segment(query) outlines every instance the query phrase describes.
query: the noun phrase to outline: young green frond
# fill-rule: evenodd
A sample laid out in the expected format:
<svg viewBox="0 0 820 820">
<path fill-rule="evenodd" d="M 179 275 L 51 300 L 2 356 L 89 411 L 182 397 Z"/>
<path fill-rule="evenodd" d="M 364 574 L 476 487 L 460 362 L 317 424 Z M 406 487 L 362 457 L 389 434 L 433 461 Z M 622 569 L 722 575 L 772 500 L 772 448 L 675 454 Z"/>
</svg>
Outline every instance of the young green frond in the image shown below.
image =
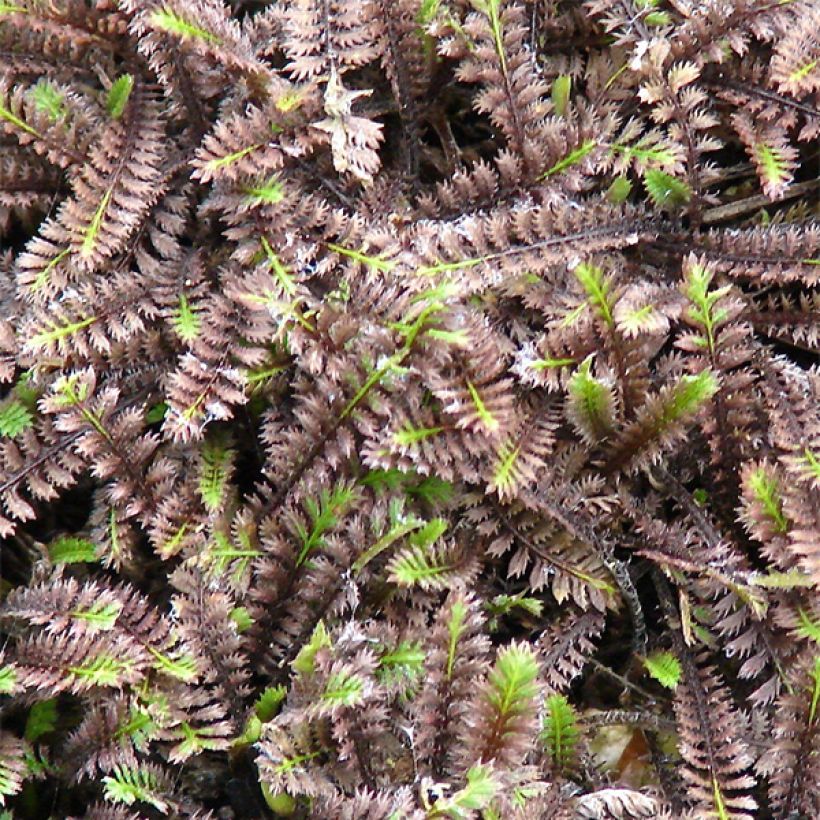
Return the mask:
<svg viewBox="0 0 820 820">
<path fill-rule="evenodd" d="M 592 357 L 588 357 L 580 366 L 568 383 L 567 416 L 581 436 L 591 444 L 596 444 L 607 439 L 613 433 L 615 422 L 615 396 L 611 385 L 590 375 Z"/>
<path fill-rule="evenodd" d="M 605 324 L 611 328 L 614 324 L 613 314 L 614 304 L 612 297 L 612 287 L 610 279 L 605 275 L 602 269 L 592 264 L 582 262 L 573 269 L 574 274 L 586 293 L 591 304 Z"/>
<path fill-rule="evenodd" d="M 345 670 L 341 670 L 330 675 L 320 696 L 322 704 L 318 707 L 319 713 L 330 712 L 340 707 L 352 707 L 361 703 L 365 696 L 366 683 L 360 675 Z"/>
<path fill-rule="evenodd" d="M 495 775 L 492 766 L 482 764 L 478 764 L 471 767 L 466 774 L 466 785 L 449 797 L 440 797 L 432 805 L 427 813 L 427 818 L 451 818 L 451 820 L 463 820 L 474 815 L 476 811 L 487 809 L 501 788 L 501 784 Z"/>
<path fill-rule="evenodd" d="M 659 651 L 644 658 L 643 662 L 648 674 L 663 686 L 674 691 L 681 679 L 682 673 L 680 662 L 671 652 Z"/>
<path fill-rule="evenodd" d="M 217 45 L 221 42 L 219 37 L 214 33 L 187 20 L 182 16 L 168 7 L 153 11 L 149 18 L 150 23 L 158 30 L 174 35 L 182 39 L 200 40 L 204 42 Z"/>
<path fill-rule="evenodd" d="M 123 115 L 134 85 L 134 77 L 130 74 L 125 74 L 116 79 L 108 91 L 106 99 L 106 107 L 109 114 L 113 119 L 119 119 Z"/>
<path fill-rule="evenodd" d="M 105 787 L 105 795 L 107 799 L 115 803 L 121 803 L 130 806 L 136 803 L 144 803 L 163 813 L 167 813 L 170 807 L 165 793 L 168 787 L 159 769 L 148 764 L 140 767 L 126 767 L 116 766 L 111 775 L 105 776 L 102 780 Z"/>
<path fill-rule="evenodd" d="M 648 169 L 644 176 L 644 183 L 648 194 L 654 206 L 660 210 L 674 211 L 690 201 L 692 193 L 688 185 L 685 181 L 658 169 Z"/>
<path fill-rule="evenodd" d="M 92 542 L 82 538 L 71 537 L 67 536 L 56 539 L 49 546 L 48 550 L 49 560 L 54 564 L 93 563 L 100 559 L 97 548 Z"/>
<path fill-rule="evenodd" d="M 226 503 L 231 475 L 233 470 L 234 450 L 229 446 L 229 442 L 222 436 L 212 436 L 205 441 L 201 449 L 201 461 L 199 472 L 198 490 L 204 504 L 209 513 L 214 513 L 220 510 Z"/>
<path fill-rule="evenodd" d="M 796 153 L 792 148 L 759 142 L 752 146 L 752 157 L 758 170 L 764 190 L 773 199 L 779 198 L 789 182 L 793 179 L 793 170 Z"/>
<path fill-rule="evenodd" d="M 7 695 L 13 694 L 17 689 L 16 683 L 17 679 L 17 673 L 12 665 L 5 665 L 0 668 L 0 694 Z"/>
<path fill-rule="evenodd" d="M 580 732 L 577 713 L 564 695 L 560 694 L 551 694 L 545 699 L 543 724 L 541 736 L 542 741 L 553 764 L 560 771 L 567 771 L 571 769 L 577 757 Z"/>
<path fill-rule="evenodd" d="M 171 320 L 173 329 L 179 338 L 185 342 L 190 343 L 194 341 L 199 335 L 201 322 L 197 310 L 191 306 L 186 294 L 179 294 L 178 303 Z"/>
<path fill-rule="evenodd" d="M 32 97 L 36 110 L 46 114 L 54 123 L 66 115 L 65 95 L 53 83 L 45 79 L 41 79 L 31 90 Z"/>
<path fill-rule="evenodd" d="M 470 561 L 463 556 L 457 548 L 448 544 L 430 544 L 412 543 L 392 557 L 387 566 L 388 578 L 391 582 L 403 587 L 417 587 L 421 589 L 447 589 L 457 577 L 470 572 Z"/>
<path fill-rule="evenodd" d="M 305 498 L 304 507 L 309 519 L 309 527 L 299 521 L 295 521 L 296 530 L 301 540 L 301 544 L 298 556 L 296 560 L 297 566 L 303 564 L 311 553 L 323 544 L 325 534 L 337 526 L 340 517 L 357 498 L 357 490 L 353 484 L 341 483 L 330 489 L 322 489 L 318 499 L 311 497 Z"/>
<path fill-rule="evenodd" d="M 13 398 L 0 403 L 0 436 L 15 437 L 32 426 L 34 421 L 34 417 L 24 403 Z"/>
<path fill-rule="evenodd" d="M 520 758 L 535 728 L 536 700 L 538 693 L 538 662 L 534 651 L 527 645 L 513 643 L 500 651 L 486 682 L 476 697 L 477 714 L 474 720 L 474 734 L 470 738 L 470 746 L 477 761 L 484 762 L 494 760 L 499 764 L 515 765 Z"/>
</svg>

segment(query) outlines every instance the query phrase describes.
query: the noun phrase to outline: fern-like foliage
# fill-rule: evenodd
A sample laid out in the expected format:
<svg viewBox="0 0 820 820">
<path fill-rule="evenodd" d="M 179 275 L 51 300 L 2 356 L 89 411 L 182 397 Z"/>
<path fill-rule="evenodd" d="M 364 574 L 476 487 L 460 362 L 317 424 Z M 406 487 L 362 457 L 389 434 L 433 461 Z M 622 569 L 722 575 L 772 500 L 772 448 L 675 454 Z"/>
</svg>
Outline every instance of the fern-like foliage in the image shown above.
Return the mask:
<svg viewBox="0 0 820 820">
<path fill-rule="evenodd" d="M 0 717 L 0 799 L 15 816 L 417 818 L 804 817 L 816 816 L 820 531 L 820 295 L 816 144 L 820 132 L 817 3 L 756 0 L 281 0 L 254 4 L 204 0 L 0 0 Z"/>
</svg>

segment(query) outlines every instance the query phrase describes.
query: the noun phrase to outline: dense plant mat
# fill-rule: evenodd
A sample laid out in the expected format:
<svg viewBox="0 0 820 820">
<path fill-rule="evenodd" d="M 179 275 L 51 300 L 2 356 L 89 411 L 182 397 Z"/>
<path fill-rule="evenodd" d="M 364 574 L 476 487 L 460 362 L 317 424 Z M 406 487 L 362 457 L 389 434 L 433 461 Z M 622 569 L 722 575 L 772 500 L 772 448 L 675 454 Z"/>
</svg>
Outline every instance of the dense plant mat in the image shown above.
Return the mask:
<svg viewBox="0 0 820 820">
<path fill-rule="evenodd" d="M 0 630 L 0 818 L 15 818 L 500 818 L 812 818 L 820 816 L 820 375 L 818 371 L 820 6 L 815 0 L 140 0 L 0 0 Z"/>
</svg>

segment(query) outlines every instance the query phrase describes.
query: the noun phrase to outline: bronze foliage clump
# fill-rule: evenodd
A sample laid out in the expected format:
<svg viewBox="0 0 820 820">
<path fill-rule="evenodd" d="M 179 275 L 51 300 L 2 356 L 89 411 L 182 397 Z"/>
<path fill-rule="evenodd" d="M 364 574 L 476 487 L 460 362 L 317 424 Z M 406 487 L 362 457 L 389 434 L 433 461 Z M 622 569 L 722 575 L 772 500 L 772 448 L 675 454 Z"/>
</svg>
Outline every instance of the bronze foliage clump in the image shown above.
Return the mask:
<svg viewBox="0 0 820 820">
<path fill-rule="evenodd" d="M 820 816 L 820 291 L 820 4 L 807 0 L 0 0 L 0 818 L 320 818 L 439 820 L 446 818 L 811 818 Z"/>
</svg>

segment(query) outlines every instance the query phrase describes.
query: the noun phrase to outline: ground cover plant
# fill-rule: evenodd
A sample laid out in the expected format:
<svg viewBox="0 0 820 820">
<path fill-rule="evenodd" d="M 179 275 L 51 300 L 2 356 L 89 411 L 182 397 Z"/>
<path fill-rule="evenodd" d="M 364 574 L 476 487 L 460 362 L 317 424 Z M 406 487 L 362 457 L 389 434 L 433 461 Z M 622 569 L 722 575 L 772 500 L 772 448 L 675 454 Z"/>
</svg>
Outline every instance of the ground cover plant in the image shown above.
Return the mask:
<svg viewBox="0 0 820 820">
<path fill-rule="evenodd" d="M 820 449 L 818 145 L 820 130 L 820 5 L 813 0 L 235 0 L 0 0 L 0 804 L 4 818 L 559 818 L 811 818 L 820 816 Z"/>
</svg>

